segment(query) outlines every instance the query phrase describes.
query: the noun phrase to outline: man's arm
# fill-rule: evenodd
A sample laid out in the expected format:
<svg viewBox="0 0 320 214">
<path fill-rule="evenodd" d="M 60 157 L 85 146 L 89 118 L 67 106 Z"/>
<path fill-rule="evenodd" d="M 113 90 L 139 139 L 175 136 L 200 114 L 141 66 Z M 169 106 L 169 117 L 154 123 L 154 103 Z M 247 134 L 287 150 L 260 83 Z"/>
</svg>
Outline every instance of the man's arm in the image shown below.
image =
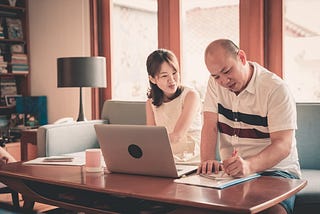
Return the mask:
<svg viewBox="0 0 320 214">
<path fill-rule="evenodd" d="M 250 157 L 245 160 L 238 156 L 224 160 L 223 164 L 226 172 L 232 176 L 243 176 L 248 175 L 252 173 L 263 171 L 271 168 L 277 164 L 282 160 L 287 157 L 290 153 L 293 135 L 293 130 L 286 130 L 270 133 L 271 144 L 255 156 Z"/>
<path fill-rule="evenodd" d="M 210 173 L 213 171 L 218 172 L 220 164 L 216 159 L 216 147 L 217 143 L 218 127 L 218 115 L 217 113 L 209 112 L 204 112 L 203 115 L 203 125 L 201 133 L 201 143 L 200 147 L 201 157 L 201 163 L 198 169 L 198 173 Z"/>
</svg>

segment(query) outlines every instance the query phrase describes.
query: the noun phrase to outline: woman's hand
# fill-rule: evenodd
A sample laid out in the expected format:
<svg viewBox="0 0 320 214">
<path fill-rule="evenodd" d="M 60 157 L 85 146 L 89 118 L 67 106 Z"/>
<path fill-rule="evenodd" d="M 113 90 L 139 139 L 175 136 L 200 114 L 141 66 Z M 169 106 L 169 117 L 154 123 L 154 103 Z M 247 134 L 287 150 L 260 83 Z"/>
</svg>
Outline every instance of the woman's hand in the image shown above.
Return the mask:
<svg viewBox="0 0 320 214">
<path fill-rule="evenodd" d="M 0 158 L 0 167 L 8 163 L 9 159 L 5 156 L 4 156 Z"/>
<path fill-rule="evenodd" d="M 4 149 L 5 148 L 0 147 L 0 166 L 1 166 L 10 162 L 16 162 L 16 161 L 13 156 Z"/>
</svg>

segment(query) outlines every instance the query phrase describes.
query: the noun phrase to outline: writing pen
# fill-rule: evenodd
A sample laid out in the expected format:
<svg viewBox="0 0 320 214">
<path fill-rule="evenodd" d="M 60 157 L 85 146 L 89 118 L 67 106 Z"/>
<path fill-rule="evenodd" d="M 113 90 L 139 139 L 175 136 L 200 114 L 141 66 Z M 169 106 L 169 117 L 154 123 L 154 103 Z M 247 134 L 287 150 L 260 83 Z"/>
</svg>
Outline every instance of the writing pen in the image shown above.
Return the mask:
<svg viewBox="0 0 320 214">
<path fill-rule="evenodd" d="M 238 154 L 238 150 L 235 148 L 233 148 L 232 156 L 230 157 L 236 157 Z M 223 172 L 221 176 L 224 176 L 225 175 L 225 171 L 223 169 Z M 219 166 L 219 168 L 220 168 L 220 167 Z"/>
<path fill-rule="evenodd" d="M 238 153 L 238 150 L 234 148 L 232 153 L 232 157 L 236 157 Z"/>
</svg>

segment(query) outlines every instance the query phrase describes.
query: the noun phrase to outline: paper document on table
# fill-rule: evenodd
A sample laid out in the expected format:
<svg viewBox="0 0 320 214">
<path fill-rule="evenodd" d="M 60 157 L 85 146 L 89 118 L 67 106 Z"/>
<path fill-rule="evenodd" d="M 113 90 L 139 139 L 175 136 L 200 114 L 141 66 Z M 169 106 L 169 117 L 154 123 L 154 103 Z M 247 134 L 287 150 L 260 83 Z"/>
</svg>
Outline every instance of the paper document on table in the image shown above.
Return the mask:
<svg viewBox="0 0 320 214">
<path fill-rule="evenodd" d="M 72 156 L 62 155 L 60 156 L 41 157 L 35 159 L 24 162 L 23 164 L 28 165 L 68 165 L 81 166 L 85 164 L 85 160 L 83 157 L 79 156 Z"/>
<path fill-rule="evenodd" d="M 174 182 L 179 183 L 193 185 L 221 189 L 240 183 L 259 177 L 260 175 L 255 173 L 255 174 L 250 175 L 245 177 L 237 178 L 231 177 L 227 175 L 220 176 L 217 177 L 216 178 L 214 174 L 208 175 L 199 175 L 195 174 L 177 179 L 174 180 Z"/>
<path fill-rule="evenodd" d="M 219 171 L 218 173 L 204 174 L 198 174 L 201 176 L 209 179 L 218 180 L 230 180 L 234 179 L 233 177 L 228 175 L 228 174 L 223 171 Z"/>
</svg>

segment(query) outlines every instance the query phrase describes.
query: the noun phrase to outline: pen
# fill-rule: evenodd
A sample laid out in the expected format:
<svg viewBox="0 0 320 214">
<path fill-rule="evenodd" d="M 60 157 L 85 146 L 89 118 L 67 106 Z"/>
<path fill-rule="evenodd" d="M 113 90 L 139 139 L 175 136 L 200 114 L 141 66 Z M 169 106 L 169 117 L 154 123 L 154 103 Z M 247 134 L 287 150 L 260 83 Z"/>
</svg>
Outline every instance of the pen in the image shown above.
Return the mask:
<svg viewBox="0 0 320 214">
<path fill-rule="evenodd" d="M 236 157 L 238 154 L 238 150 L 235 148 L 233 148 L 233 151 L 231 157 Z M 222 176 L 226 175 L 225 174 L 225 171 L 223 170 Z"/>
<path fill-rule="evenodd" d="M 238 150 L 234 148 L 232 153 L 232 157 L 236 157 L 238 153 Z"/>
</svg>

